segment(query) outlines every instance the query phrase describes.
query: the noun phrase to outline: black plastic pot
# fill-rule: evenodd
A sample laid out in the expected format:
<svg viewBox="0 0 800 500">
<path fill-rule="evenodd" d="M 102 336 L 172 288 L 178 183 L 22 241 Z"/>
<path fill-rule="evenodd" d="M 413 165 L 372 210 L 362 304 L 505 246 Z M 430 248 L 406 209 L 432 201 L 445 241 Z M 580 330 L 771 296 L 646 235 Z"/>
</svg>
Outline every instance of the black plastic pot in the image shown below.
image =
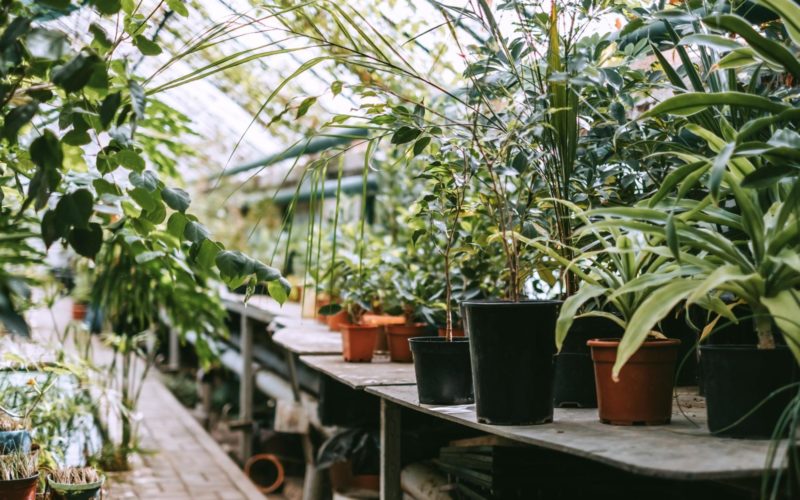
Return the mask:
<svg viewBox="0 0 800 500">
<path fill-rule="evenodd" d="M 463 305 L 466 333 L 469 339 L 477 417 L 479 422 L 500 425 L 530 425 L 551 422 L 553 414 L 553 360 L 555 352 L 555 323 L 561 307 L 561 301 L 465 301 Z"/>
<path fill-rule="evenodd" d="M 594 366 L 587 343 L 590 339 L 619 337 L 623 334 L 621 327 L 612 321 L 599 317 L 584 317 L 576 319 L 571 327 L 560 352 L 556 355 L 555 362 L 554 389 L 554 406 L 561 408 L 597 408 L 597 399 Z"/>
<path fill-rule="evenodd" d="M 787 346 L 779 346 L 775 349 L 758 349 L 754 346 L 704 345 L 700 349 L 708 416 L 708 424 L 710 432 L 717 435 L 742 438 L 770 438 L 781 414 L 797 392 L 797 388 L 788 389 L 767 400 L 771 393 L 798 380 L 798 369 L 796 361 Z"/>
<path fill-rule="evenodd" d="M 441 337 L 415 337 L 408 340 L 413 356 L 419 399 L 420 404 L 447 405 L 469 404 L 474 401 L 470 358 L 469 343 L 467 338 L 460 337 L 449 341 Z"/>
</svg>

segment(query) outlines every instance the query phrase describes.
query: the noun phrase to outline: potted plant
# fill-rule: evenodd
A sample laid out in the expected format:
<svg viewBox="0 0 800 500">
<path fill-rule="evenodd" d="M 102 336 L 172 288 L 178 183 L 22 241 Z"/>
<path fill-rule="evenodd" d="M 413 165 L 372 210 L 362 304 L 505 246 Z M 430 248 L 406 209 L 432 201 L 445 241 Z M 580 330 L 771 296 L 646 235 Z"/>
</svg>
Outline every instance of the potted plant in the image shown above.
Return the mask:
<svg viewBox="0 0 800 500">
<path fill-rule="evenodd" d="M 644 304 L 658 299 L 662 283 L 681 278 L 687 274 L 667 258 L 662 256 L 652 247 L 660 241 L 654 237 L 638 243 L 615 227 L 601 229 L 597 227 L 598 223 L 584 227 L 578 234 L 590 233 L 600 250 L 584 253 L 581 258 L 589 262 L 589 271 L 584 271 L 576 265 L 571 266 L 583 282 L 579 290 L 565 301 L 556 324 L 556 341 L 560 350 L 573 333 L 574 322 L 586 318 L 594 318 L 616 325 L 620 331 L 627 327 Z M 672 390 L 680 340 L 668 338 L 651 328 L 647 333 L 646 338 L 631 356 L 624 369 L 612 373 L 612 368 L 616 368 L 618 346 L 626 338 L 597 338 L 586 341 L 591 350 L 600 420 L 605 423 L 620 425 L 646 424 L 651 425 L 669 423 L 672 415 Z M 584 310 L 589 303 L 597 304 L 593 310 Z M 596 334 L 609 331 L 607 327 Z"/>
<path fill-rule="evenodd" d="M 30 453 L 32 443 L 31 436 L 24 418 L 19 418 L 11 415 L 0 408 L 0 455 L 5 455 L 13 453 Z"/>
<path fill-rule="evenodd" d="M 39 475 L 37 466 L 38 454 L 36 450 L 25 452 L 19 451 L 8 454 L 0 455 L 0 498 L 11 500 L 35 500 L 39 481 Z"/>
<path fill-rule="evenodd" d="M 99 498 L 105 478 L 93 467 L 66 467 L 68 468 L 57 469 L 51 472 L 47 475 L 47 490 L 52 500 L 89 500 Z"/>
<path fill-rule="evenodd" d="M 408 340 L 415 337 L 425 337 L 429 328 L 426 317 L 429 307 L 425 299 L 432 284 L 432 276 L 421 266 L 413 252 L 405 252 L 398 262 L 391 265 L 388 274 L 391 287 L 391 297 L 388 302 L 390 311 L 402 311 L 403 323 L 386 325 L 386 329 L 390 358 L 394 362 L 412 362 L 413 360 Z"/>
</svg>

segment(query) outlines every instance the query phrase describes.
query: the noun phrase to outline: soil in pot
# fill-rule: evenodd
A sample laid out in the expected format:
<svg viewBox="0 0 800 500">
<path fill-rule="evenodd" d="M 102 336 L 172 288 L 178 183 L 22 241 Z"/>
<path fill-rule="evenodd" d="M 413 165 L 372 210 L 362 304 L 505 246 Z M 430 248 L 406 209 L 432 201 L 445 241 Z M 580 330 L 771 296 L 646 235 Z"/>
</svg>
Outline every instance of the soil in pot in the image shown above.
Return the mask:
<svg viewBox="0 0 800 500">
<path fill-rule="evenodd" d="M 775 349 L 759 349 L 754 346 L 742 345 L 703 345 L 700 349 L 709 427 L 710 433 L 722 436 L 742 438 L 770 438 L 781 415 L 797 391 L 797 388 L 785 390 L 768 399 L 771 393 L 800 380 L 797 363 L 787 346 L 779 346 Z"/>
<path fill-rule="evenodd" d="M 582 317 L 576 319 L 571 327 L 560 352 L 555 356 L 554 395 L 554 406 L 561 408 L 597 408 L 597 401 L 594 366 L 587 343 L 590 339 L 619 337 L 623 333 L 621 327 L 612 321 L 601 317 Z"/>
<path fill-rule="evenodd" d="M 413 361 L 412 357 L 412 353 L 409 346 L 409 340 L 413 337 L 419 337 L 425 334 L 427 327 L 426 323 L 418 323 L 409 325 L 390 325 L 386 326 L 386 332 L 388 340 L 388 346 L 391 361 L 409 363 Z"/>
<path fill-rule="evenodd" d="M 672 409 L 673 381 L 680 343 L 678 339 L 654 340 L 646 341 L 622 368 L 617 383 L 612 378 L 612 368 L 617 358 L 618 339 L 597 339 L 588 341 L 594 363 L 600 422 L 615 425 L 656 425 L 667 424 L 671 421 Z"/>
<path fill-rule="evenodd" d="M 345 361 L 352 362 L 370 362 L 374 353 L 377 337 L 382 327 L 377 326 L 367 325 L 343 324 L 341 328 L 343 347 L 343 356 Z"/>
<path fill-rule="evenodd" d="M 555 325 L 562 303 L 558 301 L 464 301 L 462 307 L 464 312 L 465 328 L 469 340 L 477 418 L 479 422 L 500 425 L 530 425 L 551 422 L 553 414 L 553 360 L 555 353 Z"/>
<path fill-rule="evenodd" d="M 0 499 L 7 500 L 35 500 L 39 479 L 39 473 L 29 478 L 5 481 L 0 481 Z"/>
<path fill-rule="evenodd" d="M 469 344 L 469 340 L 465 338 L 455 338 L 449 342 L 446 338 L 429 336 L 412 338 L 409 342 L 413 356 L 419 400 L 420 404 L 445 405 L 469 404 L 474 402 Z"/>
</svg>

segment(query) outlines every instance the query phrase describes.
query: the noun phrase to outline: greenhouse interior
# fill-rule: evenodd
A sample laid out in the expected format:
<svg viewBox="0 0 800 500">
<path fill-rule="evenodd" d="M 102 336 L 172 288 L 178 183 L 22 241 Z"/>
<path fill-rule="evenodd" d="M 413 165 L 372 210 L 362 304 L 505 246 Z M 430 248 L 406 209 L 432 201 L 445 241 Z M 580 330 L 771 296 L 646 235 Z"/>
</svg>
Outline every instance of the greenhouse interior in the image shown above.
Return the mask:
<svg viewBox="0 0 800 500">
<path fill-rule="evenodd" d="M 0 0 L 0 500 L 69 499 L 403 499 L 800 500 L 800 1 L 780 0 Z"/>
</svg>

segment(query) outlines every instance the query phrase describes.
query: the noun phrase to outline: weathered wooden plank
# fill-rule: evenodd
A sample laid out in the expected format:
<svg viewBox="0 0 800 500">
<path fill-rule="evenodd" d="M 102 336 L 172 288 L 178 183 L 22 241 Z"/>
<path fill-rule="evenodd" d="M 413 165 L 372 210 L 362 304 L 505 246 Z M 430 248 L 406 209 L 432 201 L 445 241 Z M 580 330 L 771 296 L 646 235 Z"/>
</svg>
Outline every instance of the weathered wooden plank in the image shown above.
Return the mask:
<svg viewBox="0 0 800 500">
<path fill-rule="evenodd" d="M 245 315 L 258 321 L 269 324 L 278 316 L 301 318 L 301 308 L 299 304 L 288 302 L 282 306 L 276 301 L 268 296 L 258 295 L 252 296 L 245 304 L 243 295 L 238 294 L 226 293 L 221 296 L 222 303 L 227 310 L 243 315 Z"/>
<path fill-rule="evenodd" d="M 292 352 L 302 355 L 311 355 L 342 354 L 342 345 L 341 334 L 338 332 L 331 332 L 330 330 L 312 329 L 304 327 L 288 327 L 276 331 L 272 338 L 277 343 Z"/>
<path fill-rule="evenodd" d="M 413 364 L 407 363 L 374 362 L 370 363 L 349 363 L 344 361 L 341 355 L 309 355 L 300 357 L 301 361 L 311 367 L 321 371 L 349 386 L 356 389 L 363 389 L 368 386 L 399 385 L 415 384 L 416 381 Z"/>
<path fill-rule="evenodd" d="M 439 407 L 418 404 L 416 386 L 407 385 L 393 386 L 371 386 L 366 391 L 393 402 L 428 414 L 509 439 L 592 459 L 636 473 L 656 477 L 691 480 L 696 479 L 715 480 L 759 476 L 764 468 L 770 444 L 767 440 L 738 440 L 713 437 L 707 431 L 705 406 L 702 398 L 691 394 L 683 394 L 679 399 L 682 409 L 676 404 L 673 411 L 673 423 L 665 426 L 613 426 L 600 423 L 595 409 L 555 409 L 554 423 L 537 426 L 495 426 L 477 423 L 474 405 L 445 406 Z"/>
<path fill-rule="evenodd" d="M 380 500 L 400 500 L 404 497 L 400 485 L 401 473 L 401 436 L 402 428 L 401 409 L 398 405 L 381 398 L 380 459 Z"/>
</svg>

